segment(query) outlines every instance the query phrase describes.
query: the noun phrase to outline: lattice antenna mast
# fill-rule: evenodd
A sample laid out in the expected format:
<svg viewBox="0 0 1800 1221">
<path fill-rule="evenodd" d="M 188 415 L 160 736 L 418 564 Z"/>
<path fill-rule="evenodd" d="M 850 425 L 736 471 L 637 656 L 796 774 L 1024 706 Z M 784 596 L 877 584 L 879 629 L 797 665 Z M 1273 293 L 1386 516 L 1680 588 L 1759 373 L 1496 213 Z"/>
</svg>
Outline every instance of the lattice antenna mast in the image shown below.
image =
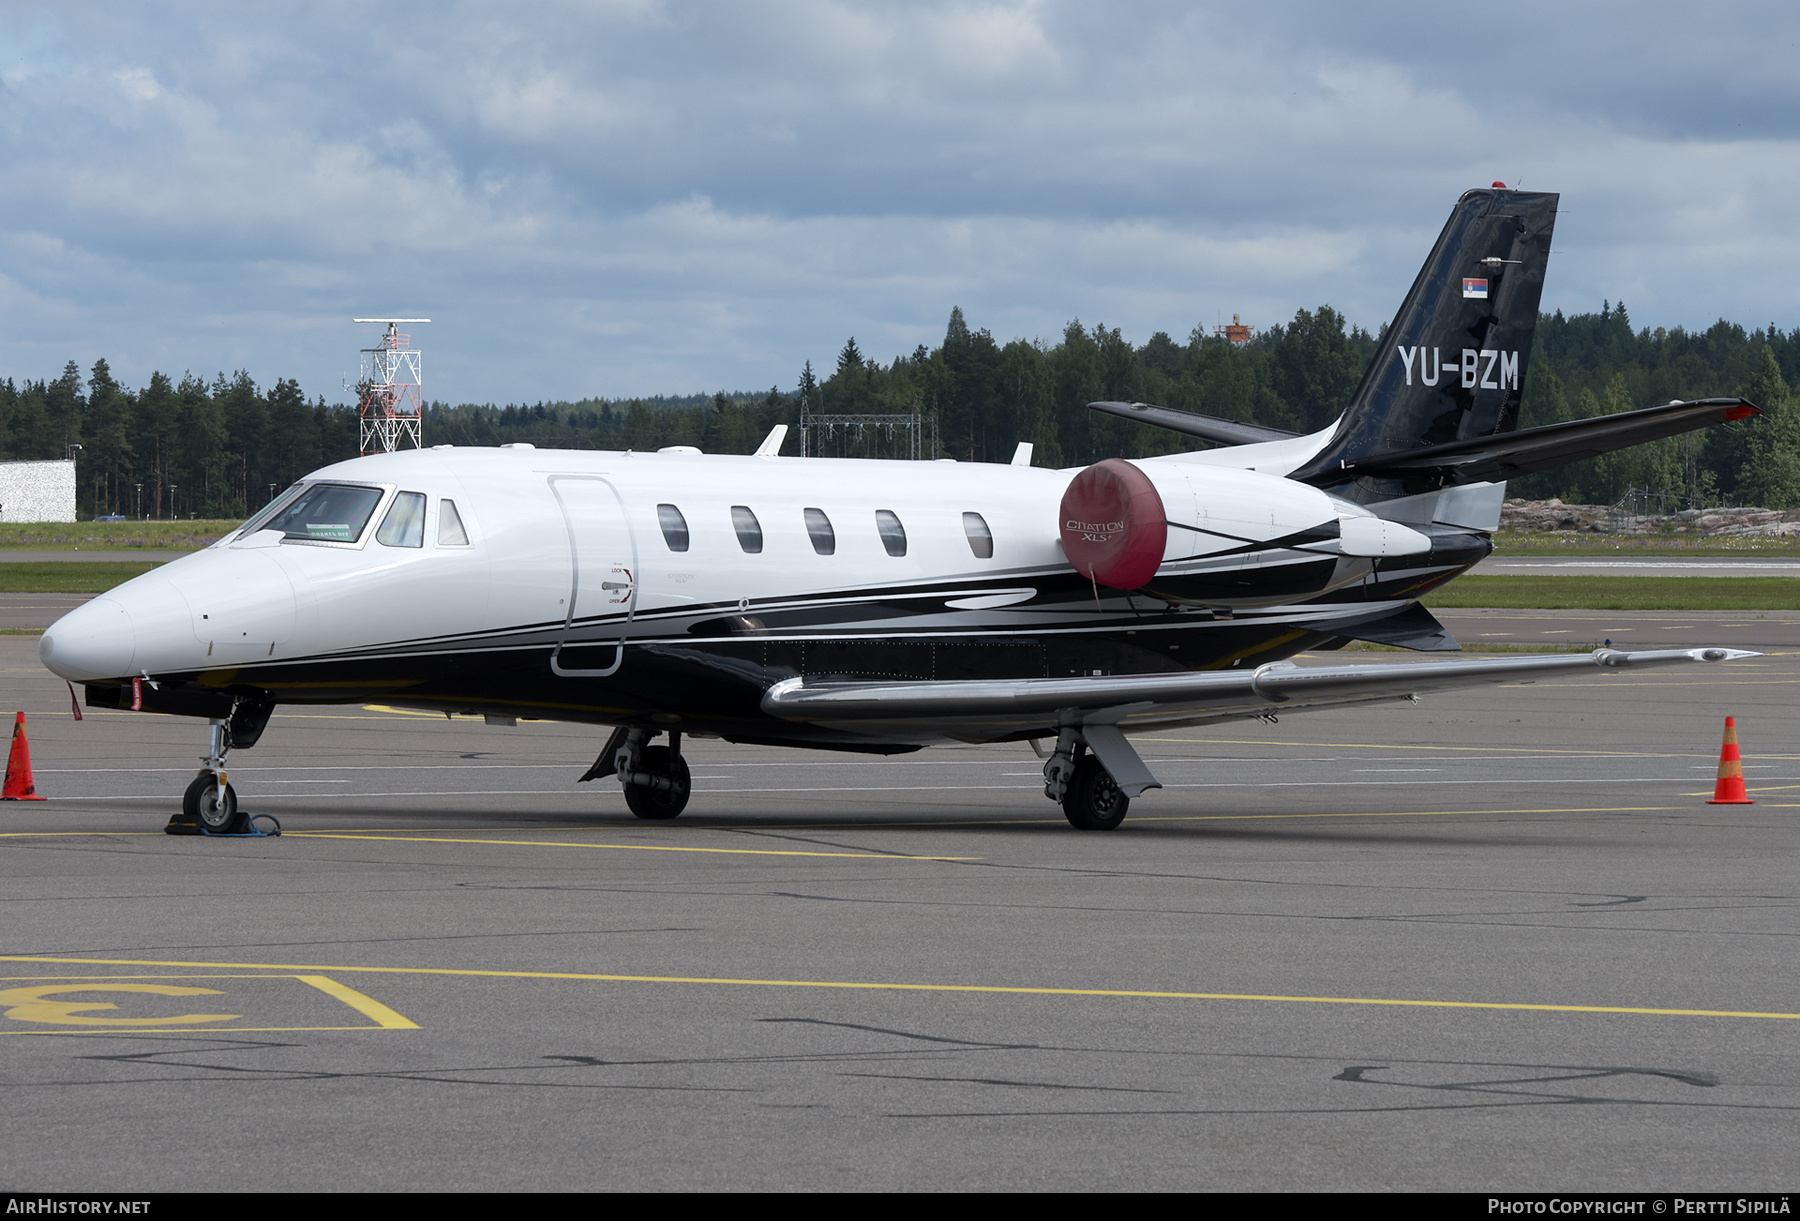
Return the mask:
<svg viewBox="0 0 1800 1221">
<path fill-rule="evenodd" d="M 361 350 L 359 379 L 354 389 L 358 397 L 361 455 L 398 450 L 403 436 L 415 448 L 422 448 L 422 351 L 411 347 L 409 334 L 398 332 L 398 325 L 430 323 L 428 318 L 353 318 L 353 322 L 387 325 L 379 347 Z"/>
</svg>

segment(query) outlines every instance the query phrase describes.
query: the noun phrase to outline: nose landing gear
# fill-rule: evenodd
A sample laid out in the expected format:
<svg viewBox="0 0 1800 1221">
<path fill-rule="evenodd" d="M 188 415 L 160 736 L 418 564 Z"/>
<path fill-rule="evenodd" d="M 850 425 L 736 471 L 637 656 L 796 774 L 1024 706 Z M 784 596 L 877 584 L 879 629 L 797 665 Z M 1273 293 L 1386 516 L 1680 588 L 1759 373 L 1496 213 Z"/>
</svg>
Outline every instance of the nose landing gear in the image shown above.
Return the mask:
<svg viewBox="0 0 1800 1221">
<path fill-rule="evenodd" d="M 228 718 L 210 719 L 208 754 L 202 760 L 202 767 L 184 793 L 181 813 L 172 817 L 164 832 L 173 835 L 199 835 L 203 833 L 233 835 L 242 834 L 249 830 L 249 819 L 239 810 L 235 791 L 229 783 L 224 761 L 233 742 Z"/>
</svg>

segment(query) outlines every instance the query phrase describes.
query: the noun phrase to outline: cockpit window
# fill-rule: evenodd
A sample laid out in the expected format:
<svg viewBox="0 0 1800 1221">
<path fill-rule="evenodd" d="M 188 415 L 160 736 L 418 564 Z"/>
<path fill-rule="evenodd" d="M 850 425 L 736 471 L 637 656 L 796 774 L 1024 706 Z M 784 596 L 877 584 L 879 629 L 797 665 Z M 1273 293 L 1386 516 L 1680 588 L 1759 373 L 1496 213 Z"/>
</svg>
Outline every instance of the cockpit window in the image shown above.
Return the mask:
<svg viewBox="0 0 1800 1221">
<path fill-rule="evenodd" d="M 423 544 L 425 504 L 426 497 L 420 493 L 403 491 L 398 493 L 377 531 L 376 540 L 383 545 L 391 547 L 421 548 Z"/>
<path fill-rule="evenodd" d="M 469 546 L 469 539 L 461 518 L 453 501 L 444 498 L 440 503 L 437 543 L 441 546 Z"/>
<path fill-rule="evenodd" d="M 243 539 L 268 527 L 269 520 L 305 491 L 305 485 L 295 484 L 285 490 L 260 511 L 255 514 L 240 527 L 236 535 L 238 539 Z"/>
<path fill-rule="evenodd" d="M 352 543 L 358 540 L 383 495 L 381 488 L 326 484 L 309 485 L 302 494 L 261 525 L 261 529 L 281 530 L 287 539 Z"/>
</svg>

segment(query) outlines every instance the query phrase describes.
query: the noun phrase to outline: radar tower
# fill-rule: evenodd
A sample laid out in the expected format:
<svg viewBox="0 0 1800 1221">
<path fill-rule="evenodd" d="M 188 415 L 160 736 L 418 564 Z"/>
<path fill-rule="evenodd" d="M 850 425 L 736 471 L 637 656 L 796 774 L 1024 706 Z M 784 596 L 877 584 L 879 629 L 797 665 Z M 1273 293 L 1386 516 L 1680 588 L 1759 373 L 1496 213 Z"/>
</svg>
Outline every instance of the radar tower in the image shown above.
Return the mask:
<svg viewBox="0 0 1800 1221">
<path fill-rule="evenodd" d="M 359 379 L 355 386 L 358 402 L 361 455 L 398 450 L 403 437 L 415 448 L 422 448 L 422 351 L 410 346 L 410 334 L 398 332 L 398 325 L 430 323 L 428 318 L 353 318 L 353 322 L 387 325 L 379 346 L 361 351 Z"/>
</svg>

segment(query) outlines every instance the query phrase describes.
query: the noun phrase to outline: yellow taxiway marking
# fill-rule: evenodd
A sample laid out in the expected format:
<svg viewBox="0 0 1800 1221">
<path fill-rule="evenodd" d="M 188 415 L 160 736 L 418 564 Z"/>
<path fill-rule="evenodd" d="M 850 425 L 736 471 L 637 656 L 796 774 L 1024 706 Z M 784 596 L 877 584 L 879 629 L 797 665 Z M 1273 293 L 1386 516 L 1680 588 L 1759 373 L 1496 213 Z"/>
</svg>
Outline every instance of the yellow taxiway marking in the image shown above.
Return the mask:
<svg viewBox="0 0 1800 1221">
<path fill-rule="evenodd" d="M 1800 1020 L 1800 1013 L 1767 1011 L 1633 1006 L 1265 994 L 1134 989 L 1110 989 L 859 981 L 799 980 L 409 967 L 193 962 L 35 956 L 0 956 L 0 961 L 68 964 L 376 974 L 597 982 L 703 985 L 707 986 L 1016 995 L 1206 1001 L 1223 1001 L 1507 1011 L 1627 1014 L 1662 1016 Z"/>
<path fill-rule="evenodd" d="M 25 985 L 0 989 L 0 1019 L 69 1027 L 102 1028 L 118 1032 L 130 1030 L 182 1033 L 215 1030 L 267 1032 L 393 1030 L 419 1030 L 419 1025 L 378 1001 L 321 974 L 295 974 L 263 968 L 247 968 L 260 973 L 247 974 L 240 970 L 231 975 L 89 975 L 0 977 L 0 984 Z M 224 995 L 218 988 L 139 982 L 140 980 L 198 980 L 289 979 L 304 983 L 342 1003 L 375 1022 L 374 1026 L 233 1027 L 195 1024 L 241 1020 L 242 1014 L 186 1014 L 169 1017 L 98 1017 L 89 1011 L 117 1009 L 117 1005 L 106 1000 L 82 999 L 78 994 L 150 994 L 166 996 Z M 0 1034 L 79 1033 L 71 1030 L 0 1030 Z M 217 965 L 156 963 L 147 965 Z"/>
<path fill-rule="evenodd" d="M 417 1024 L 381 1002 L 322 975 L 314 974 L 299 974 L 296 978 L 336 999 L 372 1020 L 382 1029 L 420 1029 Z"/>
<path fill-rule="evenodd" d="M 612 843 L 588 843 L 576 841 L 544 841 L 375 833 L 290 831 L 283 834 L 295 838 L 314 838 L 507 846 L 528 846 L 744 855 L 822 857 L 874 860 L 927 861 L 961 861 L 981 859 L 974 857 L 946 856 L 917 856 L 871 852 L 832 852 L 789 850 L 767 850 L 659 845 L 632 845 Z"/>
<path fill-rule="evenodd" d="M 1677 812 L 1691 807 L 1644 806 L 1640 807 L 1543 808 L 1491 810 L 1442 810 L 1363 812 L 1354 814 L 1334 813 L 1265 814 L 1134 816 L 1131 821 L 1230 821 L 1308 819 L 1340 817 L 1365 818 L 1489 815 L 1568 814 L 1645 812 Z"/>
<path fill-rule="evenodd" d="M 1588 749 L 1580 750 L 1540 747 L 1509 747 L 1490 745 L 1426 745 L 1410 743 L 1318 742 L 1283 740 L 1270 738 L 1248 739 L 1192 739 L 1168 737 L 1151 731 L 1127 735 L 1133 742 L 1221 745 L 1275 746 L 1291 749 L 1339 748 L 1346 749 L 1476 752 L 1499 754 L 1591 756 L 1611 758 L 1653 758 L 1716 757 L 1716 751 L 1674 751 L 1656 752 Z"/>
</svg>

